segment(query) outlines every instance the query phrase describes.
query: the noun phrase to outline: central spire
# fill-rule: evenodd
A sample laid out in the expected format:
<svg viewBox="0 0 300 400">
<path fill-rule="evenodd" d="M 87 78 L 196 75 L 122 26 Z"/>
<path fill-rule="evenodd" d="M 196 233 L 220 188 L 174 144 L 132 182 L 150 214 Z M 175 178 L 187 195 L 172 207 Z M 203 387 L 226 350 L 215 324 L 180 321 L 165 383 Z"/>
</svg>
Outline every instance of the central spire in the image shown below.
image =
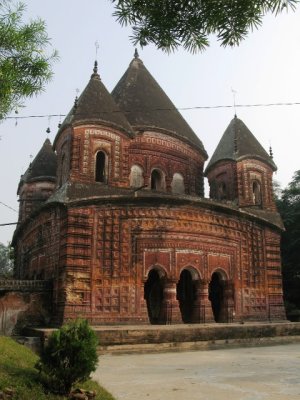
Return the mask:
<svg viewBox="0 0 300 400">
<path fill-rule="evenodd" d="M 138 56 L 137 50 L 135 50 L 133 59 L 130 63 L 128 68 L 112 92 L 112 96 L 119 107 L 126 115 L 129 122 L 136 129 L 145 131 L 151 129 L 165 130 L 165 133 L 185 141 L 198 148 L 206 159 L 207 155 L 202 143 L 195 133 L 181 115 L 175 106 L 144 65 L 142 60 Z"/>
</svg>

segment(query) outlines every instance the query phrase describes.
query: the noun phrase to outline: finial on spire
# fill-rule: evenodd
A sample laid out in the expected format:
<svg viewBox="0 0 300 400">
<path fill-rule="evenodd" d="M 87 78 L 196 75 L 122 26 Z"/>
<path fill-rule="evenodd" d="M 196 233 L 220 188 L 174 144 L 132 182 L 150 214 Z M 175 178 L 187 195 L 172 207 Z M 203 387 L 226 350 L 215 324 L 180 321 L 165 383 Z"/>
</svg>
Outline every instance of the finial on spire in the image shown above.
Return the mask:
<svg viewBox="0 0 300 400">
<path fill-rule="evenodd" d="M 135 48 L 134 57 L 135 59 L 139 58 L 139 56 L 137 48 Z"/>
<path fill-rule="evenodd" d="M 98 63 L 96 59 L 94 63 L 93 74 L 92 73 L 91 78 L 101 79 L 100 78 L 100 77 L 98 73 Z"/>
<path fill-rule="evenodd" d="M 95 75 L 96 74 L 98 73 L 98 64 L 97 60 L 95 60 L 94 65 L 93 71 Z"/>
<path fill-rule="evenodd" d="M 233 104 L 234 108 L 234 117 L 237 118 L 236 109 L 236 95 L 237 91 L 232 88 L 231 89 L 233 96 L 233 100 L 234 106 Z"/>
<path fill-rule="evenodd" d="M 269 154 L 271 159 L 273 159 L 273 151 L 271 146 L 270 144 L 269 150 Z"/>
<path fill-rule="evenodd" d="M 99 43 L 97 40 L 95 43 L 95 48 L 96 58 L 97 60 L 98 51 L 99 47 Z"/>
<path fill-rule="evenodd" d="M 78 106 L 78 98 L 79 90 L 80 89 L 76 88 L 76 96 L 74 102 L 74 109 L 75 113 Z"/>
<path fill-rule="evenodd" d="M 74 101 L 74 108 L 76 111 L 78 104 L 78 99 L 77 94 Z"/>
<path fill-rule="evenodd" d="M 50 126 L 51 116 L 48 116 L 48 128 L 46 129 L 47 137 L 48 138 L 50 131 L 51 133 Z"/>
<path fill-rule="evenodd" d="M 91 76 L 91 78 L 95 78 L 100 79 L 99 75 L 98 74 L 98 61 L 97 63 L 98 54 L 99 44 L 97 40 L 95 43 L 95 60 L 94 64 L 93 73 Z"/>
</svg>

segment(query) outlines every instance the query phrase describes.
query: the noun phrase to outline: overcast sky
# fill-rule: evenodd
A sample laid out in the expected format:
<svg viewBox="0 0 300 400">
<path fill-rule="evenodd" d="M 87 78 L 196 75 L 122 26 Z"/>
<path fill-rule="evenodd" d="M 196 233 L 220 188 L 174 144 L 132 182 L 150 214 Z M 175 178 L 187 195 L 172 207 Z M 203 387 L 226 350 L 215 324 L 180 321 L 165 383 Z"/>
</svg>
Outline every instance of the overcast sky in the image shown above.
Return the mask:
<svg viewBox="0 0 300 400">
<path fill-rule="evenodd" d="M 182 50 L 168 55 L 151 46 L 138 50 L 144 64 L 178 108 L 229 105 L 233 105 L 232 88 L 236 91 L 236 104 L 300 103 L 300 6 L 296 13 L 285 13 L 277 17 L 267 16 L 259 30 L 249 34 L 248 38 L 236 49 L 223 48 L 212 38 L 210 48 L 203 53 L 192 55 Z M 98 59 L 100 77 L 110 92 L 121 77 L 133 57 L 134 48 L 129 38 L 131 28 L 122 28 L 112 16 L 113 8 L 109 0 L 53 0 L 49 1 L 27 0 L 26 18 L 40 17 L 46 21 L 48 32 L 54 48 L 58 50 L 60 57 L 54 68 L 55 75 L 43 94 L 26 102 L 26 107 L 19 111 L 18 116 L 60 114 L 66 114 L 72 107 L 77 90 L 81 92 L 89 81 L 95 58 L 95 42 L 99 41 Z M 1 204 L 19 210 L 16 192 L 20 177 L 47 137 L 46 128 L 50 127 L 49 139 L 53 142 L 59 119 L 46 117 L 17 120 L 9 118 L 0 124 L 0 179 L 1 183 L 0 202 L 0 224 L 17 222 L 17 213 Z M 275 179 L 284 187 L 289 183 L 295 171 L 299 169 L 299 127 L 300 105 L 265 107 L 237 107 L 237 116 L 241 118 L 267 151 L 271 144 L 278 169 Z M 233 108 L 215 108 L 180 111 L 202 141 L 210 157 L 234 114 Z M 6 243 L 10 241 L 15 227 L 0 227 L 0 242 Z"/>
</svg>

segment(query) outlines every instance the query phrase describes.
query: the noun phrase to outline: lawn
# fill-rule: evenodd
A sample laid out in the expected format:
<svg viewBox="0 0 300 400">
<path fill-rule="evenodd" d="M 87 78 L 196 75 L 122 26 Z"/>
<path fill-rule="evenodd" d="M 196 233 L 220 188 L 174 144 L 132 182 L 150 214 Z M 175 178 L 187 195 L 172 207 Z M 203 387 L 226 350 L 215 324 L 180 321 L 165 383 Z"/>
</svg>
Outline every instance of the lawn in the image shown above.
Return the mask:
<svg viewBox="0 0 300 400">
<path fill-rule="evenodd" d="M 0 392 L 7 388 L 13 389 L 15 393 L 12 400 L 61 400 L 66 398 L 64 397 L 45 393 L 42 386 L 39 382 L 39 378 L 38 373 L 34 366 L 39 357 L 26 347 L 17 343 L 11 338 L 0 336 Z M 97 394 L 95 400 L 115 400 L 112 396 L 96 383 L 97 382 L 89 381 L 79 386 L 87 390 L 95 390 Z"/>
</svg>

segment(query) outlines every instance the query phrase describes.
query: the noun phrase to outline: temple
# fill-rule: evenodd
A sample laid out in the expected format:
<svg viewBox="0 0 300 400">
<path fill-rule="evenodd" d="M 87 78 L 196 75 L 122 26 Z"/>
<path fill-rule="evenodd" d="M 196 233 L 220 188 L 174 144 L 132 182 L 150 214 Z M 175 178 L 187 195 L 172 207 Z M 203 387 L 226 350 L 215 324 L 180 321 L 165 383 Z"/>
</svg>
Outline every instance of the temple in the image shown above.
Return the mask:
<svg viewBox="0 0 300 400">
<path fill-rule="evenodd" d="M 235 116 L 229 124 L 205 170 L 204 165 L 208 157 L 203 144 L 135 53 L 130 65 L 112 92 L 108 92 L 101 80 L 96 63 L 86 87 L 59 128 L 53 144 L 47 139 L 21 179 L 18 188 L 20 204 L 19 222 L 13 238 L 15 253 L 15 279 L 49 281 L 52 286 L 50 325 L 59 325 L 80 315 L 85 317 L 94 325 L 117 324 L 165 324 L 285 320 L 282 292 L 280 238 L 283 226 L 273 199 L 272 175 L 276 168 L 272 156 L 267 153 L 243 122 Z M 209 182 L 210 198 L 204 198 L 204 176 Z"/>
</svg>

